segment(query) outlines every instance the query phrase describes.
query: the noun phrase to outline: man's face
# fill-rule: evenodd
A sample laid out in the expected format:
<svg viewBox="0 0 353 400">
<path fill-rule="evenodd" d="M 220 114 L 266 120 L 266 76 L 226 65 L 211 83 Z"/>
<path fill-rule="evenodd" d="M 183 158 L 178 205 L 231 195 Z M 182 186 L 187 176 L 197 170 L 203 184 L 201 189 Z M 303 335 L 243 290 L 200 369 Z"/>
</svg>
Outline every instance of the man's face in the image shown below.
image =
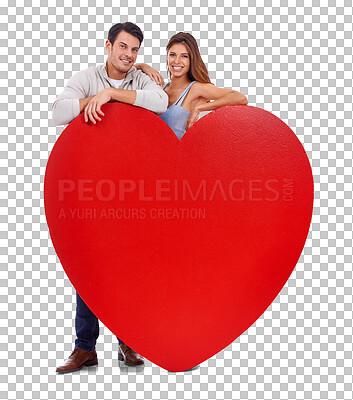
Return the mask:
<svg viewBox="0 0 353 400">
<path fill-rule="evenodd" d="M 132 67 L 136 60 L 140 45 L 139 39 L 136 37 L 122 30 L 117 36 L 112 47 L 111 43 L 107 39 L 106 44 L 106 48 L 108 52 L 108 62 L 119 72 L 124 74 Z"/>
</svg>

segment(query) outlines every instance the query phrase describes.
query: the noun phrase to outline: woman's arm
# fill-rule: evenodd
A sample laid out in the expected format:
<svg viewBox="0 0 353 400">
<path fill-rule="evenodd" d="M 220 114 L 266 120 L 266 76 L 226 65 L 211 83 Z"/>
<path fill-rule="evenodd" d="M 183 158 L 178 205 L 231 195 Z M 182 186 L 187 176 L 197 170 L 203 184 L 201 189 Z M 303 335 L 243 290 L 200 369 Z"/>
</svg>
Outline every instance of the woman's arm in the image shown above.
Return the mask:
<svg viewBox="0 0 353 400">
<path fill-rule="evenodd" d="M 143 63 L 138 63 L 140 64 L 134 64 L 134 67 L 139 70 L 141 70 L 150 77 L 151 80 L 155 81 L 158 85 L 163 86 L 164 86 L 164 82 L 163 78 L 159 72 L 147 64 Z"/>
<path fill-rule="evenodd" d="M 211 84 L 203 84 L 198 82 L 193 85 L 195 88 L 195 98 L 200 97 L 215 101 L 205 103 L 198 106 L 200 112 L 214 110 L 221 107 L 229 105 L 235 105 L 240 104 L 245 105 L 249 103 L 246 96 L 239 92 L 231 89 L 219 88 Z"/>
<path fill-rule="evenodd" d="M 190 128 L 198 119 L 201 112 L 214 110 L 221 107 L 229 105 L 247 105 L 248 103 L 247 97 L 241 93 L 231 89 L 219 88 L 211 84 L 206 84 L 197 82 L 191 87 L 190 92 L 194 86 L 193 97 L 196 100 L 202 98 L 209 100 L 209 101 L 197 104 L 191 114 L 187 122 L 186 130 Z"/>
</svg>

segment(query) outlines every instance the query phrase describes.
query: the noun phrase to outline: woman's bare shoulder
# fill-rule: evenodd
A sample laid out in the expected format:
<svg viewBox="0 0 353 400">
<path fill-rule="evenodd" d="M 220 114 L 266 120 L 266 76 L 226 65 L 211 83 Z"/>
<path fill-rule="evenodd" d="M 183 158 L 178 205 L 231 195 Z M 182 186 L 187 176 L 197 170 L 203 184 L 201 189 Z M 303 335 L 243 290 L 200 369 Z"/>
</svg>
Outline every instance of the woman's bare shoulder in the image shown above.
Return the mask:
<svg viewBox="0 0 353 400">
<path fill-rule="evenodd" d="M 196 82 L 191 86 L 190 90 L 194 97 L 202 97 L 209 88 L 215 86 L 211 83 L 206 83 Z"/>
<path fill-rule="evenodd" d="M 213 86 L 211 87 L 215 86 L 211 83 L 202 83 L 197 81 L 192 85 L 191 89 L 192 88 L 200 90 L 207 88 Z"/>
</svg>

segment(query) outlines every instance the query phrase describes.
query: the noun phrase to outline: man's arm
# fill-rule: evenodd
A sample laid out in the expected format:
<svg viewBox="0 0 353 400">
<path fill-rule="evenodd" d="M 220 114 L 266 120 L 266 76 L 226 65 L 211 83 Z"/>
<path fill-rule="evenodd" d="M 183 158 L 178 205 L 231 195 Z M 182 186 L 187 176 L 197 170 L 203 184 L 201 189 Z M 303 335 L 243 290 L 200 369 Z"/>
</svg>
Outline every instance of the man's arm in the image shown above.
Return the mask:
<svg viewBox="0 0 353 400">
<path fill-rule="evenodd" d="M 80 99 L 79 100 L 79 114 L 81 114 L 84 110 L 90 100 L 96 96 L 94 95 L 91 96 L 86 98 Z"/>
<path fill-rule="evenodd" d="M 167 108 L 168 104 L 168 96 L 160 86 L 156 82 L 151 80 L 146 74 L 142 74 L 139 78 L 141 79 L 140 83 L 142 88 L 138 90 L 130 90 L 110 88 L 109 91 L 111 97 L 111 101 L 117 101 L 125 103 L 144 108 L 153 112 L 157 114 L 161 114 L 165 112 Z"/>
<path fill-rule="evenodd" d="M 168 104 L 168 96 L 161 86 L 159 86 L 156 82 L 151 80 L 145 73 L 141 73 L 140 80 L 141 85 L 141 89 L 136 91 L 136 99 L 133 105 L 144 108 L 153 112 L 157 114 L 162 114 L 167 110 Z"/>
<path fill-rule="evenodd" d="M 111 101 L 117 101 L 133 105 L 135 101 L 136 97 L 136 90 L 129 90 L 110 88 L 105 88 L 96 95 L 89 98 L 80 100 L 80 106 L 84 107 L 84 116 L 85 122 L 91 121 L 94 124 L 96 124 L 96 120 L 101 121 L 100 115 L 105 116 L 101 109 L 101 106 Z M 85 101 L 88 100 L 88 102 Z"/>
<path fill-rule="evenodd" d="M 150 81 L 142 89 L 138 90 L 129 90 L 121 89 L 109 88 L 110 97 L 110 101 L 117 101 L 141 107 L 151 111 L 157 114 L 161 114 L 165 112 L 167 108 L 168 104 L 168 97 L 164 90 L 154 82 Z M 151 79 L 147 77 L 148 81 Z"/>
<path fill-rule="evenodd" d="M 80 114 L 88 103 L 94 96 L 88 97 L 87 99 L 87 89 L 89 84 L 86 71 L 85 70 L 77 73 L 70 78 L 62 93 L 56 98 L 52 106 L 52 118 L 55 125 L 64 125 L 68 124 Z"/>
<path fill-rule="evenodd" d="M 120 89 L 110 88 L 111 101 L 117 101 L 129 104 L 134 105 L 134 104 L 136 100 L 136 90 L 130 90 Z"/>
<path fill-rule="evenodd" d="M 104 117 L 104 113 L 100 110 L 102 105 L 110 101 L 117 101 L 144 108 L 160 115 L 166 111 L 168 104 L 168 96 L 161 87 L 154 82 L 145 74 L 138 77 L 140 80 L 139 85 L 143 89 L 133 90 L 107 88 L 101 91 L 88 102 L 84 111 L 85 122 L 90 121 L 95 124 L 96 120 L 101 121 L 99 114 Z"/>
<path fill-rule="evenodd" d="M 148 75 L 151 80 L 156 82 L 158 85 L 163 86 L 164 86 L 164 80 L 161 74 L 155 69 L 149 65 L 145 63 L 135 63 L 134 66 L 136 69 L 141 70 L 146 74 Z"/>
</svg>

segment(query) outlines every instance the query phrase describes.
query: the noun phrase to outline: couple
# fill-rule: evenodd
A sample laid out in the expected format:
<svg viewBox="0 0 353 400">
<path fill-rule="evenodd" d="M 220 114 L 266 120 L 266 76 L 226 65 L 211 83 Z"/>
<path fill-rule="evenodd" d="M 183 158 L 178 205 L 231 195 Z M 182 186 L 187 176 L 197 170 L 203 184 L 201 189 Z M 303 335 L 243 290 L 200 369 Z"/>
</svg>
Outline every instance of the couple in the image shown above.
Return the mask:
<svg viewBox="0 0 353 400">
<path fill-rule="evenodd" d="M 92 67 L 77 73 L 69 80 L 64 90 L 56 99 L 53 105 L 52 116 L 55 125 L 66 125 L 83 112 L 86 123 L 99 123 L 104 116 L 100 106 L 111 101 L 118 101 L 147 109 L 155 113 L 167 123 L 180 140 L 186 131 L 200 117 L 200 112 L 213 110 L 226 105 L 247 104 L 247 97 L 234 90 L 215 87 L 210 81 L 207 69 L 202 60 L 196 40 L 191 34 L 180 32 L 171 38 L 167 46 L 167 56 L 168 72 L 171 82 L 164 86 L 163 78 L 157 71 L 145 64 L 134 64 L 144 36 L 139 27 L 131 22 L 117 24 L 111 27 L 105 46 L 108 52 L 107 63 Z M 76 292 L 77 302 L 75 324 L 76 332 L 75 349 L 64 363 L 55 370 L 59 373 L 75 372 L 85 366 L 92 366 L 98 364 L 95 348 L 99 332 L 98 320 Z M 119 339 L 118 359 L 129 365 L 136 366 L 144 363 L 144 359 Z M 134 324 L 132 320 L 125 322 Z"/>
</svg>

